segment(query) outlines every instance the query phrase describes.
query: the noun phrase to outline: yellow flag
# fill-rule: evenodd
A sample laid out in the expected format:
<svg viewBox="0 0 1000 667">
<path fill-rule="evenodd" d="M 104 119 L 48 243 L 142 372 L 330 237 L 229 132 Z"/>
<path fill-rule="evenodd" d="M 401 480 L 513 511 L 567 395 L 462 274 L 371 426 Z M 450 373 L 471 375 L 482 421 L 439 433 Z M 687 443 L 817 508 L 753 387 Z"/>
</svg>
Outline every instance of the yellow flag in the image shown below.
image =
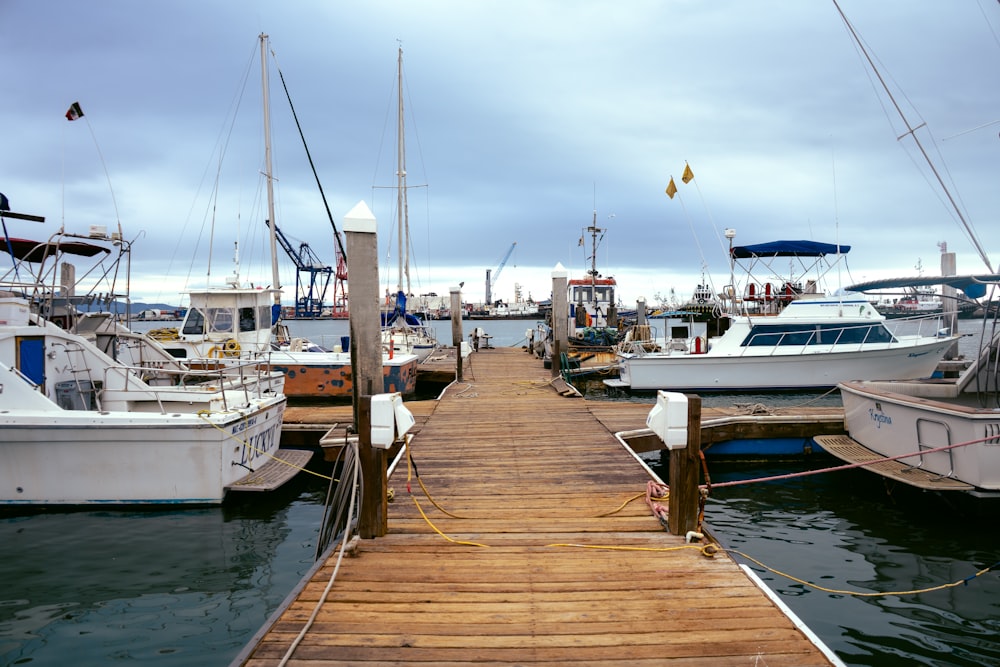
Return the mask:
<svg viewBox="0 0 1000 667">
<path fill-rule="evenodd" d="M 676 193 L 677 189 L 672 176 L 671 176 L 668 186 L 666 188 L 665 193 L 672 199 Z"/>
<path fill-rule="evenodd" d="M 690 166 L 686 164 L 682 177 L 682 180 L 685 184 L 693 180 L 694 176 Z"/>
</svg>

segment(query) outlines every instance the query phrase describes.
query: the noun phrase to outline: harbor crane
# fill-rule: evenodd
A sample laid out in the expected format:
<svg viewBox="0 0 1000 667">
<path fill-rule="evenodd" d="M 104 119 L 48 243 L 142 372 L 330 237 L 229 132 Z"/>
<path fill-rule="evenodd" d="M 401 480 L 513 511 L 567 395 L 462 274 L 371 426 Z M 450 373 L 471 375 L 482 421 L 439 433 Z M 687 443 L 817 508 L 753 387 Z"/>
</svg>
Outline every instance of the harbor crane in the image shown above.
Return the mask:
<svg viewBox="0 0 1000 667">
<path fill-rule="evenodd" d="M 296 267 L 295 318 L 317 318 L 323 316 L 323 304 L 329 284 L 334 275 L 334 267 L 323 264 L 307 243 L 302 242 L 296 250 L 281 230 L 275 225 L 274 230 L 278 242 Z M 336 274 L 337 281 L 335 285 L 334 307 L 337 308 L 336 296 L 342 280 L 346 280 L 346 265 L 341 272 L 342 261 L 338 252 L 338 264 Z M 308 280 L 303 280 L 303 274 L 308 274 Z"/>
<path fill-rule="evenodd" d="M 516 246 L 514 241 L 500 262 L 491 278 L 491 269 L 486 269 L 485 298 L 485 305 L 492 305 L 492 289 L 500 275 L 501 272 Z"/>
</svg>

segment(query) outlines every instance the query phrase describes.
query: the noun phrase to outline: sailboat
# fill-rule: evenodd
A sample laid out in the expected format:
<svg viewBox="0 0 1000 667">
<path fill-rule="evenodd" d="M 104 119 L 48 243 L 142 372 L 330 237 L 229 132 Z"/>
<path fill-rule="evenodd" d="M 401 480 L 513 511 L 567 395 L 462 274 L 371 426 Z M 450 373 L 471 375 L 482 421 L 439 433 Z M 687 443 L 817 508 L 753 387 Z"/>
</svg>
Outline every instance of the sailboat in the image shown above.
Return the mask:
<svg viewBox="0 0 1000 667">
<path fill-rule="evenodd" d="M 408 298 L 412 295 L 410 281 L 409 254 L 410 243 L 408 211 L 405 154 L 405 140 L 403 94 L 402 61 L 403 52 L 401 46 L 398 50 L 397 69 L 397 199 L 396 208 L 398 251 L 398 266 L 396 292 L 394 297 L 386 296 L 386 308 L 382 315 L 382 346 L 392 351 L 393 356 L 414 354 L 420 362 L 426 360 L 438 347 L 438 342 L 432 328 L 424 323 L 416 314 L 407 311 Z"/>
<path fill-rule="evenodd" d="M 288 397 L 350 398 L 354 392 L 351 353 L 345 348 L 330 350 L 305 339 L 275 335 L 286 330 L 280 322 L 280 287 L 262 289 L 240 283 L 238 264 L 236 270 L 224 288 L 205 288 L 188 290 L 189 307 L 180 328 L 159 329 L 152 334 L 169 353 L 191 365 L 213 368 L 248 359 L 266 361 L 272 368 L 285 374 L 285 392 Z M 280 285 L 277 250 L 274 202 L 271 162 L 267 54 L 268 35 L 260 34 L 260 41 L 263 90 L 265 165 L 273 285 Z M 416 390 L 417 358 L 414 354 L 386 352 L 382 355 L 385 392 L 398 392 L 407 397 Z"/>
</svg>

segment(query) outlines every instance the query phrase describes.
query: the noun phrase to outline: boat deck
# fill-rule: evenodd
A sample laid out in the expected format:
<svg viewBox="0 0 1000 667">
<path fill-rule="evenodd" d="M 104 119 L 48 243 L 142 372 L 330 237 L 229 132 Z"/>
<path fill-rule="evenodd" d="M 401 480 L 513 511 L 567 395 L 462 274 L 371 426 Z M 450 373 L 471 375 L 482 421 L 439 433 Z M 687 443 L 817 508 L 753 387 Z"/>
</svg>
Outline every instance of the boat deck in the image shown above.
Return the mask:
<svg viewBox="0 0 1000 667">
<path fill-rule="evenodd" d="M 846 435 L 825 435 L 814 438 L 827 452 L 848 463 L 876 462 L 860 467 L 890 479 L 921 489 L 935 491 L 971 491 L 975 487 L 964 482 L 906 464 L 900 460 L 892 461 L 883 461 L 886 457 L 866 447 Z"/>
<path fill-rule="evenodd" d="M 253 667 L 278 664 L 290 651 L 289 665 L 333 666 L 338 665 L 579 665 L 733 665 L 805 666 L 842 664 L 810 639 L 809 633 L 771 598 L 750 573 L 721 551 L 709 558 L 699 545 L 667 532 L 643 502 L 652 473 L 589 411 L 587 401 L 557 394 L 540 362 L 520 350 L 500 348 L 473 354 L 463 382 L 451 385 L 410 443 L 414 468 L 401 461 L 388 478 L 395 497 L 388 510 L 388 535 L 354 542 L 343 561 L 336 550 L 314 568 L 232 664 Z M 416 473 L 433 502 L 421 491 Z"/>
</svg>

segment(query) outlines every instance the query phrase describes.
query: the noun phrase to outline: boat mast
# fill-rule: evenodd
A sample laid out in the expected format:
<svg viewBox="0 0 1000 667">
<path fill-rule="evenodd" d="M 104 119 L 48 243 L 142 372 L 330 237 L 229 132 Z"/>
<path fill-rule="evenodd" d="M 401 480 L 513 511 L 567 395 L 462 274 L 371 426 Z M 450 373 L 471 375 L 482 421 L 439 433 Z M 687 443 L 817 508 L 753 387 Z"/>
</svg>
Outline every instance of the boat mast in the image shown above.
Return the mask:
<svg viewBox="0 0 1000 667">
<path fill-rule="evenodd" d="M 267 192 L 268 213 L 270 234 L 270 247 L 272 262 L 272 279 L 274 291 L 274 304 L 281 306 L 280 279 L 278 270 L 277 257 L 276 224 L 274 206 L 270 126 L 269 99 L 269 83 L 268 78 L 266 48 L 268 37 L 264 32 L 260 36 L 263 114 L 265 149 L 265 173 Z"/>
<path fill-rule="evenodd" d="M 591 267 L 588 272 L 591 277 L 591 298 L 594 311 L 596 316 L 598 300 L 596 294 L 596 280 L 598 273 L 596 269 L 597 234 L 605 231 L 597 227 L 596 218 L 596 208 L 593 213 L 593 221 L 591 226 L 586 229 L 592 234 L 592 242 Z"/>
<path fill-rule="evenodd" d="M 410 290 L 410 280 L 408 254 L 409 250 L 408 207 L 406 191 L 405 146 L 403 92 L 402 65 L 402 50 L 401 45 L 398 50 L 398 95 L 397 158 L 398 162 L 397 173 L 397 204 L 398 226 L 399 259 L 397 291 L 403 291 L 403 279 L 405 274 L 406 293 L 408 298 Z"/>
<path fill-rule="evenodd" d="M 924 148 L 915 131 L 927 124 L 922 122 L 918 127 L 913 127 L 903 112 L 859 36 L 836 0 L 832 0 L 835 6 L 856 45 L 865 58 L 905 126 L 907 131 L 896 139 L 901 139 L 908 135 L 912 138 L 962 224 L 969 238 L 980 257 L 991 273 L 994 271 L 991 263 L 977 236 L 971 226 L 966 220 L 950 191 Z"/>
</svg>

